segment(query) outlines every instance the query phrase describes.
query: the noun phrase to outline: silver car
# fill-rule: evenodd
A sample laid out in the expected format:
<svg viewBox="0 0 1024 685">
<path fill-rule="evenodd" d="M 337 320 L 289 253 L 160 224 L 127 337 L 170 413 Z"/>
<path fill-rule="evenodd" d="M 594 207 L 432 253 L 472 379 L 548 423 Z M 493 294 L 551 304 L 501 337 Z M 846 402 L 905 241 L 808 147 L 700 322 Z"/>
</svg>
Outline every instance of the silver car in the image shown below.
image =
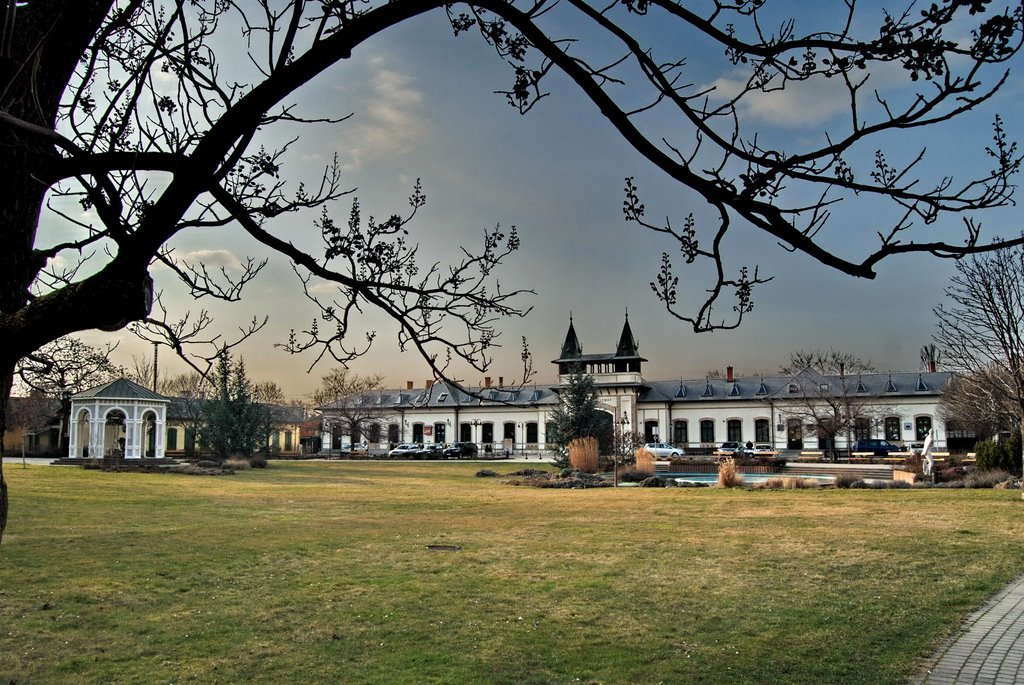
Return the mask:
<svg viewBox="0 0 1024 685">
<path fill-rule="evenodd" d="M 664 443 L 648 443 L 643 445 L 643 449 L 651 453 L 657 458 L 675 458 L 680 456 L 684 453 L 682 450 L 670 444 Z"/>
</svg>

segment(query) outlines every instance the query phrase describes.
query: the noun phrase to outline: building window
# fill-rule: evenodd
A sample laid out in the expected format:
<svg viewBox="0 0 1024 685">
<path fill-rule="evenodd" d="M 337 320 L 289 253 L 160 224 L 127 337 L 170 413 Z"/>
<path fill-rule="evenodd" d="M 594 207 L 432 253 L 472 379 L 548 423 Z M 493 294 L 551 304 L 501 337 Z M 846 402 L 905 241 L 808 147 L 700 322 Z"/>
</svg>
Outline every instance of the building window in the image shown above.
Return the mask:
<svg viewBox="0 0 1024 685">
<path fill-rule="evenodd" d="M 423 423 L 414 423 L 412 427 L 412 442 L 417 443 L 422 443 L 424 434 L 423 429 Z"/>
<path fill-rule="evenodd" d="M 367 432 L 367 441 L 374 443 L 380 443 L 380 438 L 381 430 L 380 424 L 374 423 L 369 424 Z"/>
<path fill-rule="evenodd" d="M 293 431 L 286 431 L 284 434 L 284 449 L 287 451 L 291 451 L 293 448 Z"/>
<path fill-rule="evenodd" d="M 700 437 L 701 443 L 715 443 L 715 424 L 713 420 L 707 419 L 700 421 Z"/>
<path fill-rule="evenodd" d="M 459 431 L 460 431 L 460 442 L 473 442 L 472 431 L 472 425 L 469 423 L 461 423 Z"/>
<path fill-rule="evenodd" d="M 855 440 L 866 440 L 871 438 L 871 423 L 869 419 L 864 417 L 856 417 L 854 421 L 853 432 L 853 436 Z"/>
<path fill-rule="evenodd" d="M 932 427 L 932 420 L 930 416 L 919 416 L 915 418 L 915 423 L 917 440 L 922 441 L 927 437 L 929 431 Z"/>
<path fill-rule="evenodd" d="M 434 423 L 434 444 L 442 444 L 446 442 L 446 424 L 442 422 Z"/>
<path fill-rule="evenodd" d="M 399 429 L 399 425 L 395 423 L 388 424 L 388 443 L 397 443 L 401 442 L 400 438 Z"/>
<path fill-rule="evenodd" d="M 506 440 L 511 440 L 515 442 L 515 422 L 505 422 L 503 426 L 503 438 Z"/>
<path fill-rule="evenodd" d="M 755 419 L 755 441 L 759 443 L 764 443 L 771 442 L 770 431 L 770 421 L 767 419 L 761 418 L 763 419 Z"/>
<path fill-rule="evenodd" d="M 891 441 L 897 441 L 901 440 L 901 417 L 891 416 L 884 419 L 884 425 L 885 439 Z"/>
<path fill-rule="evenodd" d="M 173 450 L 177 450 L 177 434 L 178 432 L 176 428 L 168 428 L 167 432 L 166 445 L 166 450 L 170 451 Z"/>
<path fill-rule="evenodd" d="M 531 422 L 526 424 L 526 442 L 529 443 L 534 444 L 538 442 L 538 424 L 535 422 Z"/>
<path fill-rule="evenodd" d="M 688 444 L 688 423 L 684 420 L 676 420 L 673 425 L 673 443 L 677 445 L 682 445 L 684 446 Z"/>
<path fill-rule="evenodd" d="M 727 421 L 727 441 L 742 442 L 742 422 L 738 419 L 731 419 Z"/>
<path fill-rule="evenodd" d="M 481 442 L 486 443 L 494 443 L 494 428 L 493 423 L 487 422 L 489 423 L 483 423 L 481 427 Z"/>
</svg>

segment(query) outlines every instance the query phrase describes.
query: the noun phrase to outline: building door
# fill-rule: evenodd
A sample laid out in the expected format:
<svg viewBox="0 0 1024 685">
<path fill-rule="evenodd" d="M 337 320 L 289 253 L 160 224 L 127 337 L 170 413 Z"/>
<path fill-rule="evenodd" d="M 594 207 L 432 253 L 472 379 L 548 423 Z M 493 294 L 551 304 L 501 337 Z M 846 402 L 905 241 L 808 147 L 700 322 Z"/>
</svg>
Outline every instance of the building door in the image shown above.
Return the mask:
<svg viewBox="0 0 1024 685">
<path fill-rule="evenodd" d="M 798 450 L 803 449 L 802 428 L 802 423 L 800 419 L 788 419 L 786 423 L 787 435 L 787 448 L 793 450 Z"/>
<path fill-rule="evenodd" d="M 434 443 L 438 444 L 442 444 L 446 442 L 446 424 L 439 422 L 434 424 Z"/>
</svg>

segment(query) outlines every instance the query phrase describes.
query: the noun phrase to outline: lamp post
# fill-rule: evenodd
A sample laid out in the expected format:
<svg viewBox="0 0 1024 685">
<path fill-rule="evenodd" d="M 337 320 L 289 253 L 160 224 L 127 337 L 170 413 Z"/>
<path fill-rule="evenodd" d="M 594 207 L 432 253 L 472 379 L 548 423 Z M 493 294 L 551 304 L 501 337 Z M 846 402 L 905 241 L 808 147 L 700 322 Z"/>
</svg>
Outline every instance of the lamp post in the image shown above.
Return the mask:
<svg viewBox="0 0 1024 685">
<path fill-rule="evenodd" d="M 613 484 L 616 488 L 618 484 L 618 476 L 617 472 L 618 466 L 619 453 L 625 449 L 625 437 L 629 424 L 629 418 L 624 410 L 621 418 L 618 422 L 618 444 L 613 452 Z"/>
</svg>

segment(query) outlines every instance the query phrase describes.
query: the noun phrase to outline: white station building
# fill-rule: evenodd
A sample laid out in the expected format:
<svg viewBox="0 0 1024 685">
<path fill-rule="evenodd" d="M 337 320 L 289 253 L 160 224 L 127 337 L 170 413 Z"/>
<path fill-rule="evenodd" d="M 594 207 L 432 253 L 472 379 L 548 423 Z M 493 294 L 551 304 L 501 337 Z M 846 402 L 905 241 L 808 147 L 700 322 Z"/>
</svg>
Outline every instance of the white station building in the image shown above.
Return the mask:
<svg viewBox="0 0 1024 685">
<path fill-rule="evenodd" d="M 725 441 L 768 443 L 778 450 L 814 450 L 846 447 L 847 435 L 836 436 L 834 445 L 819 437 L 812 418 L 831 403 L 855 410 L 857 419 L 848 439 L 882 438 L 901 445 L 922 441 L 931 429 L 937 450 L 972 448 L 974 438 L 947 425 L 937 410 L 940 397 L 953 374 L 935 371 L 824 376 L 808 368 L 793 375 L 734 377 L 730 366 L 724 377 L 689 380 L 646 380 L 641 370 L 644 362 L 626 317 L 615 352 L 584 354 L 571 320 L 558 360 L 558 385 L 506 388 L 501 377 L 495 385 L 489 376 L 480 387 L 458 388 L 442 381 L 417 388 L 409 381 L 405 388 L 369 391 L 320 408 L 327 420 L 341 420 L 347 406 L 372 417 L 364 436 L 352 436 L 352 442 L 367 441 L 372 450 L 403 442 L 426 443 L 476 442 L 481 452 L 546 452 L 545 426 L 571 373 L 577 368 L 593 377 L 599 393 L 599 408 L 607 413 L 615 429 L 640 432 L 647 442 L 668 442 L 690 453 L 707 453 Z"/>
</svg>

